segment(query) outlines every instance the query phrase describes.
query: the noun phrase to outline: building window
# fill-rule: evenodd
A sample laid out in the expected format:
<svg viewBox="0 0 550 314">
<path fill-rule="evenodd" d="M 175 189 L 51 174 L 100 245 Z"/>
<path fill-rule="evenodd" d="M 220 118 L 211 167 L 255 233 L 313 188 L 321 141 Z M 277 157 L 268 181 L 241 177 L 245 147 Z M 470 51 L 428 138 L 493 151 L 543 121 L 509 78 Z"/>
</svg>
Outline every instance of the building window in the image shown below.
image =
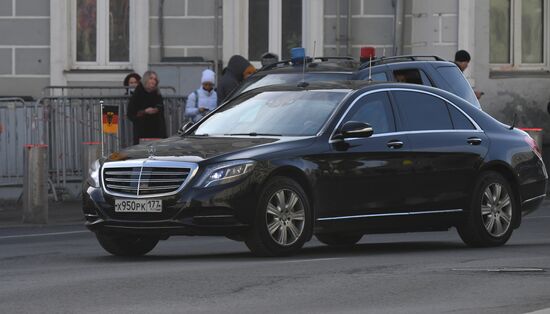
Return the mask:
<svg viewBox="0 0 550 314">
<path fill-rule="evenodd" d="M 303 42 L 302 38 L 303 4 L 302 0 L 248 0 L 248 7 L 249 16 L 248 25 L 248 59 L 252 61 L 260 61 L 262 54 L 268 51 L 279 55 L 283 59 L 290 59 L 290 49 L 296 47 L 301 47 Z"/>
<path fill-rule="evenodd" d="M 511 65 L 517 68 L 535 69 L 548 67 L 548 60 L 546 56 L 548 53 L 549 47 L 545 30 L 548 23 L 548 0 L 490 0 L 490 63 L 500 65 Z"/>
<path fill-rule="evenodd" d="M 251 60 L 261 60 L 262 53 L 268 52 L 269 48 L 269 0 L 256 0 L 254 1 L 249 1 L 249 35 L 249 45 L 248 58 Z"/>
<path fill-rule="evenodd" d="M 281 39 L 282 55 L 283 59 L 290 59 L 290 50 L 293 48 L 302 46 L 302 2 L 293 0 L 282 0 L 282 24 Z"/>
<path fill-rule="evenodd" d="M 73 20 L 75 25 L 74 41 L 73 48 L 73 60 L 76 67 L 118 67 L 130 64 L 130 13 L 129 0 L 76 0 L 74 10 L 75 16 Z"/>
</svg>

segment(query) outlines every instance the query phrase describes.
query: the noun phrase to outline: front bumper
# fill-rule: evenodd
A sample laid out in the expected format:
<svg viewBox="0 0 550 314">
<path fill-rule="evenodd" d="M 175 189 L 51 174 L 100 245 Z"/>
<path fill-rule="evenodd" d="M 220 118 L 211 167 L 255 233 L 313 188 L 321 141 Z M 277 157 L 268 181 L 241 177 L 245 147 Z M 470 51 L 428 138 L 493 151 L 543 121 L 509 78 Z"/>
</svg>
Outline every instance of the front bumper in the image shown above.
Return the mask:
<svg viewBox="0 0 550 314">
<path fill-rule="evenodd" d="M 88 221 L 84 224 L 88 229 L 94 232 L 123 234 L 134 234 L 155 236 L 161 238 L 166 238 L 175 235 L 238 235 L 246 232 L 248 225 L 242 224 L 235 221 L 217 225 L 213 224 L 198 224 L 189 219 L 185 220 L 177 220 L 155 221 L 151 222 L 145 221 L 124 221 L 104 220 L 100 218 L 96 218 L 92 221 Z"/>
<path fill-rule="evenodd" d="M 187 187 L 175 195 L 153 198 L 162 200 L 163 208 L 161 213 L 121 213 L 113 211 L 116 197 L 103 192 L 101 188 L 85 186 L 83 202 L 83 210 L 86 221 L 85 226 L 93 232 L 116 233 L 145 234 L 164 238 L 174 235 L 233 235 L 244 234 L 254 218 L 254 214 L 257 203 L 258 187 L 258 179 L 253 176 L 249 176 L 239 181 L 220 186 L 204 188 Z"/>
</svg>

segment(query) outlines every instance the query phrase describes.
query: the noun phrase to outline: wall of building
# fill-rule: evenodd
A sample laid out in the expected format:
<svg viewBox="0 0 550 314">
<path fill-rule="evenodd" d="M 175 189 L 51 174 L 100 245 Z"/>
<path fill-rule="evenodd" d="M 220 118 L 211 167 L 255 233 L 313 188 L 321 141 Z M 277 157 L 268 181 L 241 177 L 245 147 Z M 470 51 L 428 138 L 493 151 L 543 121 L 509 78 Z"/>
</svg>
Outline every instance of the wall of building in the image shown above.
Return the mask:
<svg viewBox="0 0 550 314">
<path fill-rule="evenodd" d="M 347 56 L 358 57 L 360 48 L 366 46 L 376 47 L 378 57 L 384 54 L 392 56 L 394 37 L 394 10 L 393 1 L 361 0 L 325 0 L 324 5 L 324 46 L 323 53 L 327 56 Z M 348 17 L 348 12 L 351 12 L 351 18 Z"/>
<path fill-rule="evenodd" d="M 453 60 L 455 52 L 458 48 L 458 0 L 441 0 L 437 1 L 429 0 L 421 0 L 405 1 L 405 42 L 404 52 L 419 55 L 436 55 L 449 60 Z"/>
<path fill-rule="evenodd" d="M 45 0 L 38 1 L 28 0 L 5 0 L 0 2 L 0 30 L 2 34 L 0 38 L 0 96 L 32 96 L 36 97 L 40 95 L 42 87 L 49 84 L 50 62 L 49 50 L 50 46 L 50 2 Z"/>
<path fill-rule="evenodd" d="M 149 9 L 150 15 L 150 63 L 157 63 L 161 61 L 162 57 L 162 44 L 164 45 L 164 57 L 174 58 L 175 57 L 191 57 L 200 56 L 207 60 L 221 59 L 222 26 L 221 13 L 221 1 L 215 0 L 203 0 L 199 1 L 185 0 L 151 0 Z M 160 8 L 161 4 L 163 13 L 163 36 L 160 32 Z M 218 46 L 218 51 L 216 52 L 216 46 Z M 162 36 L 165 42 L 162 43 Z"/>
<path fill-rule="evenodd" d="M 550 76 L 547 72 L 536 75 L 522 75 L 516 71 L 515 73 L 511 72 L 507 78 L 495 78 L 491 73 L 489 65 L 489 2 L 482 1 L 476 2 L 476 18 L 475 57 L 472 61 L 474 65 L 473 77 L 475 78 L 476 88 L 485 93 L 480 102 L 484 110 L 500 121 L 508 124 L 512 122 L 515 112 L 518 116 L 518 127 L 540 127 L 545 129 L 543 138 L 546 144 L 550 144 L 550 116 L 547 111 L 547 105 L 550 100 Z"/>
<path fill-rule="evenodd" d="M 343 55 L 358 56 L 360 48 L 364 46 L 376 47 L 376 56 L 392 56 L 401 48 L 403 54 L 414 54 L 437 55 L 447 59 L 451 59 L 458 47 L 458 0 L 443 0 L 439 1 L 427 0 L 401 1 L 403 9 L 400 13 L 396 8 L 397 1 L 357 0 L 325 0 L 324 26 L 324 47 L 323 51 L 325 55 Z M 396 20 L 403 23 L 402 29 L 396 28 Z M 351 8 L 351 18 L 348 18 L 348 8 Z"/>
</svg>

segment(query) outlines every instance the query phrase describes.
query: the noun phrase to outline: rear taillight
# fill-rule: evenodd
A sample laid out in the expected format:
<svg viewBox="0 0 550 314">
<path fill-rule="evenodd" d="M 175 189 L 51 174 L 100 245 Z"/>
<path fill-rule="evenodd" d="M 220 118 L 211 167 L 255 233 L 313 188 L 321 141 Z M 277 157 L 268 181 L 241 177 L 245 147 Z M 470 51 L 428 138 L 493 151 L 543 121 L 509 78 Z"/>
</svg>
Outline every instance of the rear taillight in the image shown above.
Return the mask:
<svg viewBox="0 0 550 314">
<path fill-rule="evenodd" d="M 528 135 L 524 137 L 524 139 L 529 145 L 534 153 L 542 160 L 542 154 L 540 149 L 537 144 L 537 142 L 530 136 Z"/>
</svg>

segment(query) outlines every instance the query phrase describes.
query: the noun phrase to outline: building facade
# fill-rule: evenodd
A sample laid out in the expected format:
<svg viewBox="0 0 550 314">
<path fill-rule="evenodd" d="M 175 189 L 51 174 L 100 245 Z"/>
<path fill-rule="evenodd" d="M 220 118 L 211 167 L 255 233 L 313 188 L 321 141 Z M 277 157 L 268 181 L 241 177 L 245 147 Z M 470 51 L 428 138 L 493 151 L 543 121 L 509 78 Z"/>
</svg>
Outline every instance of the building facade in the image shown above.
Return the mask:
<svg viewBox="0 0 550 314">
<path fill-rule="evenodd" d="M 458 49 L 468 50 L 472 56 L 470 67 L 465 74 L 476 89 L 485 93 L 480 101 L 484 109 L 502 122 L 510 123 L 517 113 L 519 126 L 545 128 L 548 122 L 547 104 L 550 100 L 550 26 L 550 0 L 491 0 L 485 1 L 463 0 L 222 0 L 0 0 L 0 96 L 21 96 L 40 97 L 43 87 L 49 85 L 120 85 L 124 76 L 131 71 L 141 73 L 152 67 L 161 75 L 161 84 L 178 86 L 178 92 L 185 94 L 197 87 L 201 68 L 210 67 L 219 71 L 233 54 L 240 54 L 255 62 L 259 61 L 262 53 L 269 51 L 286 58 L 290 47 L 304 46 L 309 55 L 358 56 L 360 47 L 374 46 L 378 56 L 402 54 L 436 55 L 451 60 Z"/>
</svg>

